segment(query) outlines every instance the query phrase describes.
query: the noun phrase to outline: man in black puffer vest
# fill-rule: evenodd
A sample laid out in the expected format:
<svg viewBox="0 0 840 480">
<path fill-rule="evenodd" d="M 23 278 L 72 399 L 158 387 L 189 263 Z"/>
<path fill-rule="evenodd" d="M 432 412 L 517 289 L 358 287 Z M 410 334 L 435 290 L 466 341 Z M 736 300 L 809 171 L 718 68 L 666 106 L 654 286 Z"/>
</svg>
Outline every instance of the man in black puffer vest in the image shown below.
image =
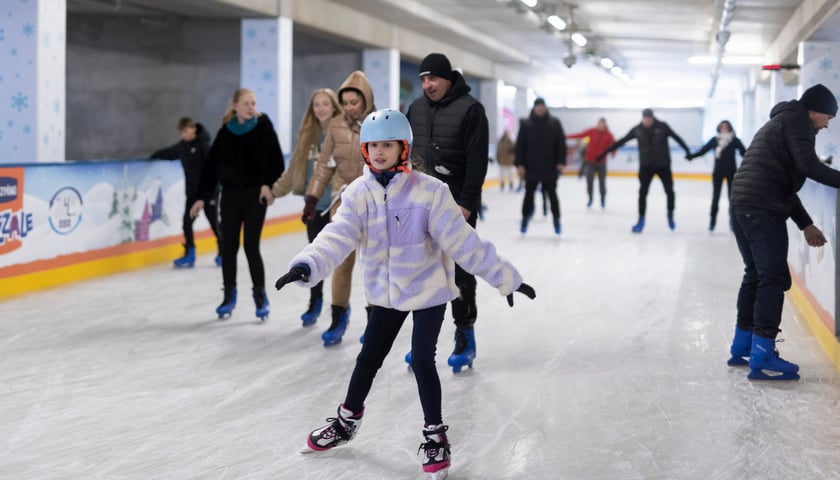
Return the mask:
<svg viewBox="0 0 840 480">
<path fill-rule="evenodd" d="M 642 111 L 642 121 L 634 127 L 622 138 L 616 141 L 597 157 L 597 161 L 602 161 L 608 154 L 633 139 L 637 140 L 640 165 L 638 175 L 640 186 L 638 202 L 638 221 L 632 228 L 632 232 L 641 233 L 645 227 L 646 199 L 654 174 L 659 176 L 666 194 L 667 202 L 667 217 L 669 228 L 674 231 L 675 225 L 673 214 L 675 207 L 675 194 L 673 188 L 673 179 L 671 167 L 671 159 L 668 138 L 673 138 L 685 151 L 686 159 L 689 159 L 690 151 L 683 139 L 672 130 L 668 124 L 655 118 L 652 110 L 647 108 Z"/>
<path fill-rule="evenodd" d="M 760 128 L 747 150 L 733 180 L 730 203 L 733 230 L 745 267 L 737 301 L 737 321 L 729 366 L 750 366 L 749 380 L 795 380 L 799 378 L 797 365 L 781 359 L 775 348 L 775 340 L 781 320 L 785 292 L 791 287 L 791 278 L 787 261 L 789 240 L 786 219 L 792 218 L 810 246 L 822 246 L 827 242 L 803 206 L 797 194 L 807 178 L 835 188 L 840 188 L 840 173 L 822 163 L 815 152 L 815 137 L 819 130 L 828 126 L 838 109 L 836 97 L 824 85 L 818 84 L 806 90 L 798 100 L 780 102 L 772 108 L 769 121 Z"/>
<path fill-rule="evenodd" d="M 419 168 L 446 183 L 469 224 L 474 228 L 481 205 L 481 190 L 486 176 L 488 160 L 489 130 L 488 121 L 482 104 L 469 94 L 471 90 L 460 73 L 452 69 L 449 59 L 441 53 L 433 53 L 426 56 L 420 66 L 419 75 L 422 80 L 424 95 L 414 101 L 406 114 L 410 122 L 414 136 L 412 158 Z M 478 315 L 475 300 L 476 278 L 456 265 L 455 281 L 460 291 L 460 297 L 452 302 L 453 317 L 456 325 L 455 348 L 447 363 L 457 372 L 465 365 L 471 366 L 475 353 L 475 340 L 473 326 Z"/>
</svg>

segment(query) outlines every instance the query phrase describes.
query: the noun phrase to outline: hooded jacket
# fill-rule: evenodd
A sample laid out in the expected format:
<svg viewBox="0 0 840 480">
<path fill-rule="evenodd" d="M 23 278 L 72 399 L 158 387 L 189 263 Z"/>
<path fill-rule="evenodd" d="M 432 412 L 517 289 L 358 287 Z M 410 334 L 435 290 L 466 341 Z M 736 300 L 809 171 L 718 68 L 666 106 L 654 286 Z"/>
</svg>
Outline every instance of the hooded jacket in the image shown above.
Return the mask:
<svg viewBox="0 0 840 480">
<path fill-rule="evenodd" d="M 670 168 L 671 164 L 670 150 L 667 137 L 673 138 L 685 151 L 687 156 L 691 153 L 683 139 L 674 132 L 667 123 L 654 119 L 652 126 L 648 129 L 641 123 L 634 127 L 622 138 L 611 145 L 602 153 L 598 155 L 599 159 L 606 157 L 608 153 L 617 149 L 632 139 L 637 139 L 640 167 L 657 169 Z"/>
<path fill-rule="evenodd" d="M 150 157 L 152 159 L 181 160 L 185 178 L 185 190 L 188 201 L 195 201 L 197 194 L 202 170 L 206 162 L 208 153 L 210 148 L 210 138 L 208 133 L 204 126 L 200 123 L 196 123 L 195 128 L 196 138 L 191 141 L 180 141 L 172 146 L 155 151 Z"/>
<path fill-rule="evenodd" d="M 225 124 L 220 128 L 210 149 L 207 162 L 202 172 L 199 187 L 199 198 L 208 200 L 214 192 L 217 182 L 221 183 L 223 188 L 244 188 L 270 186 L 285 170 L 283 153 L 271 120 L 264 112 L 257 118 L 257 122 L 253 129 L 241 135 L 234 134 Z"/>
<path fill-rule="evenodd" d="M 328 185 L 332 185 L 333 195 L 339 195 L 343 188 L 361 175 L 365 163 L 360 147 L 359 136 L 361 123 L 354 120 L 346 112 L 342 118 L 334 118 L 327 129 L 315 170 L 306 191 L 306 196 L 321 199 Z M 340 99 L 345 90 L 354 90 L 360 93 L 365 101 L 365 109 L 363 118 L 375 110 L 374 98 L 372 88 L 363 72 L 358 70 L 351 73 L 338 90 L 337 94 Z"/>
<path fill-rule="evenodd" d="M 384 188 L 366 166 L 363 176 L 352 182 L 343 193 L 341 204 L 336 214 L 313 242 L 291 260 L 290 266 L 303 263 L 309 266 L 311 272 L 308 283 L 298 282 L 301 286 L 310 287 L 322 280 L 354 250 L 359 250 L 368 304 L 405 311 L 411 311 L 445 304 L 460 296 L 455 281 L 455 262 L 466 271 L 483 278 L 503 295 L 512 294 L 522 283 L 522 277 L 512 264 L 498 256 L 492 243 L 482 241 L 474 229 L 469 226 L 445 183 L 418 171 L 397 172 Z"/>
<path fill-rule="evenodd" d="M 801 230 L 813 223 L 801 204 L 797 194 L 807 178 L 835 188 L 840 188 L 840 172 L 825 165 L 820 161 L 815 151 L 816 133 L 805 106 L 797 100 L 778 103 L 771 111 L 770 120 L 759 129 L 746 152 L 733 180 L 730 204 L 734 207 L 745 207 L 771 211 L 792 217 Z"/>
<path fill-rule="evenodd" d="M 303 196 L 315 170 L 315 164 L 320 155 L 324 135 L 322 134 L 315 144 L 309 145 L 299 145 L 295 148 L 303 148 L 307 149 L 308 155 L 292 155 L 290 164 L 286 170 L 280 178 L 276 180 L 272 187 L 272 194 L 277 198 L 284 196 L 290 193 L 296 195 Z M 316 207 L 316 211 L 322 211 L 329 206 L 329 199 L 322 198 Z M 336 117 L 332 117 L 324 121 L 323 130 L 327 131 L 329 126 Z M 327 196 L 331 194 L 329 185 L 322 196 Z"/>
<path fill-rule="evenodd" d="M 475 213 L 480 208 L 482 187 L 486 176 L 489 151 L 489 126 L 483 105 L 468 93 L 471 89 L 459 72 L 453 71 L 453 79 L 449 90 L 439 102 L 432 102 L 425 93 L 414 101 L 406 114 L 414 135 L 412 155 L 424 171 L 447 183 L 458 205 Z"/>
<path fill-rule="evenodd" d="M 525 167 L 525 179 L 529 182 L 551 182 L 556 181 L 558 174 L 557 166 L 566 164 L 567 151 L 565 134 L 559 119 L 547 113 L 543 116 L 539 116 L 532 110 L 529 119 L 522 119 L 516 143 L 516 167 Z"/>
</svg>

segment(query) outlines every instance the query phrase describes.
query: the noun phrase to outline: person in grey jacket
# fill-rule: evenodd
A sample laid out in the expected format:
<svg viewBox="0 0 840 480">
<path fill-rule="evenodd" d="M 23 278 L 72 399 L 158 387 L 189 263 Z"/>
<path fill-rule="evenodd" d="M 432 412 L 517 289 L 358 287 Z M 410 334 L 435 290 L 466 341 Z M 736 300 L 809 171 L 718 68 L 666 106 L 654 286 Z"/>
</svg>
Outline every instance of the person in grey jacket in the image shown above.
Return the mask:
<svg viewBox="0 0 840 480">
<path fill-rule="evenodd" d="M 791 287 L 791 278 L 787 261 L 789 241 L 786 220 L 792 218 L 810 246 L 823 246 L 826 242 L 824 235 L 814 224 L 797 195 L 807 178 L 835 188 L 840 188 L 840 173 L 821 163 L 815 151 L 815 138 L 820 129 L 827 128 L 838 109 L 836 97 L 824 85 L 818 84 L 806 90 L 799 100 L 785 101 L 774 106 L 770 114 L 770 120 L 759 129 L 750 145 L 734 178 L 730 200 L 733 230 L 745 267 L 737 302 L 737 322 L 728 365 L 750 367 L 748 378 L 754 380 L 797 380 L 799 366 L 780 358 L 775 346 L 775 339 L 779 331 L 785 292 Z"/>
<path fill-rule="evenodd" d="M 602 161 L 608 154 L 633 139 L 637 139 L 640 165 L 638 174 L 640 185 L 638 204 L 638 221 L 632 228 L 633 233 L 641 233 L 645 227 L 646 198 L 654 175 L 658 175 L 664 187 L 667 199 L 667 216 L 669 228 L 674 231 L 675 225 L 673 215 L 675 207 L 675 194 L 673 188 L 673 178 L 671 168 L 671 159 L 668 138 L 672 138 L 685 150 L 686 158 L 690 156 L 690 150 L 684 140 L 671 129 L 668 124 L 655 118 L 652 110 L 648 108 L 643 110 L 641 123 L 634 127 L 622 138 L 613 143 L 602 153 L 598 155 L 597 160 Z"/>
</svg>

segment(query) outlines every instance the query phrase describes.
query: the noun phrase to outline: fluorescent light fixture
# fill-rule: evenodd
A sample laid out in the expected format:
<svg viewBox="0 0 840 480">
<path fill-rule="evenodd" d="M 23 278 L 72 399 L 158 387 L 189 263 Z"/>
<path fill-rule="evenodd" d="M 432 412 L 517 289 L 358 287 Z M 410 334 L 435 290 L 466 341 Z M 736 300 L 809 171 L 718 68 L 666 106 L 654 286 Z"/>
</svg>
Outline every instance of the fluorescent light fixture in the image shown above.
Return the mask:
<svg viewBox="0 0 840 480">
<path fill-rule="evenodd" d="M 563 31 L 566 27 L 566 22 L 560 17 L 556 15 L 552 15 L 547 18 L 547 22 L 557 29 Z"/>
<path fill-rule="evenodd" d="M 615 65 L 613 61 L 609 58 L 605 57 L 601 59 L 600 63 L 603 67 L 607 69 L 611 69 Z"/>
<path fill-rule="evenodd" d="M 733 65 L 760 65 L 764 63 L 763 56 L 752 56 L 746 55 L 742 56 L 726 55 L 722 59 L 722 64 Z M 702 65 L 709 64 L 713 64 L 717 62 L 717 56 L 705 55 L 707 56 L 694 56 L 688 57 L 688 62 L 692 64 L 698 64 Z"/>
<path fill-rule="evenodd" d="M 584 47 L 587 43 L 587 39 L 581 34 L 577 32 L 571 35 L 571 40 L 579 46 Z"/>
<path fill-rule="evenodd" d="M 614 66 L 610 68 L 610 72 L 615 75 L 617 76 L 621 76 L 623 72 L 623 70 L 618 66 Z"/>
<path fill-rule="evenodd" d="M 534 8 L 537 5 L 538 1 L 539 0 L 519 0 L 528 7 L 530 8 Z"/>
</svg>

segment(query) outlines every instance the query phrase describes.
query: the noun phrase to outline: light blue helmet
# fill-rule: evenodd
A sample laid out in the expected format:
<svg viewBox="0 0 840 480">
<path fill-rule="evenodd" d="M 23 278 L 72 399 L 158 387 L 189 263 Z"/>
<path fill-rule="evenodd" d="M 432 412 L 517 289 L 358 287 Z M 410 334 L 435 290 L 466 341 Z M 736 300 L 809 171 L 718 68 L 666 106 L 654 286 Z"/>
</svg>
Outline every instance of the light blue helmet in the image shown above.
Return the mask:
<svg viewBox="0 0 840 480">
<path fill-rule="evenodd" d="M 384 109 L 370 113 L 365 119 L 361 127 L 360 136 L 360 144 L 365 151 L 365 144 L 374 141 L 383 141 L 388 140 L 395 141 L 404 140 L 409 151 L 413 141 L 413 134 L 408 119 L 402 113 L 397 110 L 389 109 Z"/>
</svg>

